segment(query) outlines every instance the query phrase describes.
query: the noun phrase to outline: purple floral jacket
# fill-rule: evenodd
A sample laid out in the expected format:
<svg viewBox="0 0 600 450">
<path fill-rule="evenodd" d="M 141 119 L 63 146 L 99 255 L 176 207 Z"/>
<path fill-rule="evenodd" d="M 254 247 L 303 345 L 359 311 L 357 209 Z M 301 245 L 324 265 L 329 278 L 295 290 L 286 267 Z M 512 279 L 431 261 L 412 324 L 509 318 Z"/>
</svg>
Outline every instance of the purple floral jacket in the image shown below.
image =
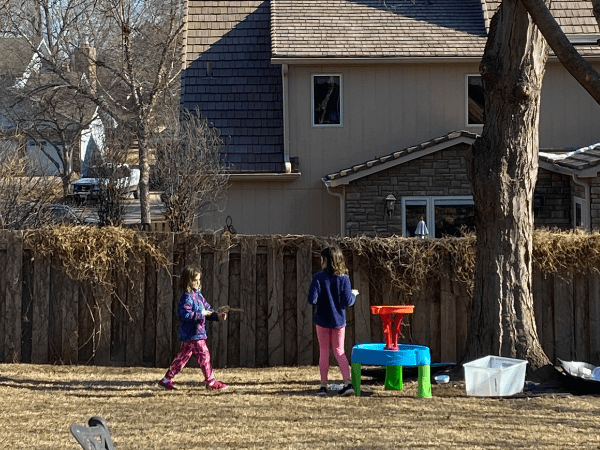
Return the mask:
<svg viewBox="0 0 600 450">
<path fill-rule="evenodd" d="M 218 314 L 215 312 L 208 316 L 202 316 L 202 310 L 211 310 L 211 305 L 207 302 L 199 291 L 193 292 L 184 292 L 179 301 L 178 308 L 178 314 L 180 322 L 179 331 L 179 337 L 181 341 L 193 341 L 207 338 L 205 323 L 206 319 L 214 321 L 218 321 Z"/>
</svg>

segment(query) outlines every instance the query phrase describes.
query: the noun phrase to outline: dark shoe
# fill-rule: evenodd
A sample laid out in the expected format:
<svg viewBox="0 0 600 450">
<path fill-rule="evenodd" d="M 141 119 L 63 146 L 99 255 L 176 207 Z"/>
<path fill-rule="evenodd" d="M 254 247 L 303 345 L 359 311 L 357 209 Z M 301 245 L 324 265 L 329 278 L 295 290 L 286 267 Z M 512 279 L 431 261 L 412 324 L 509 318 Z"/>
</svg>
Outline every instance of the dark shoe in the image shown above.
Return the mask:
<svg viewBox="0 0 600 450">
<path fill-rule="evenodd" d="M 339 396 L 350 396 L 355 395 L 355 392 L 352 384 L 347 384 L 349 385 L 345 385 L 338 393 Z"/>
<path fill-rule="evenodd" d="M 328 390 L 325 386 L 321 386 L 317 394 L 319 396 L 326 396 L 328 394 Z"/>
<path fill-rule="evenodd" d="M 158 385 L 166 390 L 174 390 L 176 389 L 174 385 L 172 380 L 162 379 L 158 382 Z"/>
</svg>

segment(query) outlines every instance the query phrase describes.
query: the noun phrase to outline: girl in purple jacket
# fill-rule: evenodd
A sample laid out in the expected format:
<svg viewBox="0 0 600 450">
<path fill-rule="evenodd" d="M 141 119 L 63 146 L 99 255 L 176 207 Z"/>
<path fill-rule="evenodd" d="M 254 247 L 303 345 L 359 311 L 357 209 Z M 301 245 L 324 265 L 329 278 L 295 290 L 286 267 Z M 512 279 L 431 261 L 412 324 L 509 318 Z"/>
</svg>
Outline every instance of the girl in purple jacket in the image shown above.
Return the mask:
<svg viewBox="0 0 600 450">
<path fill-rule="evenodd" d="M 354 391 L 351 381 L 351 371 L 344 349 L 346 318 L 346 309 L 354 304 L 358 290 L 352 290 L 350 280 L 342 251 L 338 246 L 331 246 L 322 250 L 321 255 L 322 270 L 314 275 L 309 289 L 308 302 L 315 306 L 313 320 L 315 324 L 320 350 L 319 365 L 320 369 L 321 383 L 318 395 L 322 396 L 327 395 L 327 389 L 330 349 L 332 349 L 340 368 L 344 382 L 343 388 L 337 394 L 343 396 L 353 395 Z"/>
<path fill-rule="evenodd" d="M 210 362 L 210 354 L 206 342 L 207 335 L 205 325 L 206 319 L 214 321 L 227 319 L 227 313 L 218 314 L 212 311 L 210 305 L 204 298 L 200 292 L 201 280 L 201 270 L 193 266 L 187 266 L 183 269 L 180 279 L 180 289 L 184 292 L 178 303 L 178 313 L 180 322 L 179 331 L 179 337 L 182 342 L 181 349 L 169 368 L 165 376 L 158 384 L 165 389 L 170 390 L 175 388 L 173 381 L 174 376 L 179 373 L 189 360 L 192 354 L 196 357 L 205 378 L 207 389 L 212 390 L 226 389 L 227 385 L 219 381 L 215 380 L 212 366 Z"/>
</svg>

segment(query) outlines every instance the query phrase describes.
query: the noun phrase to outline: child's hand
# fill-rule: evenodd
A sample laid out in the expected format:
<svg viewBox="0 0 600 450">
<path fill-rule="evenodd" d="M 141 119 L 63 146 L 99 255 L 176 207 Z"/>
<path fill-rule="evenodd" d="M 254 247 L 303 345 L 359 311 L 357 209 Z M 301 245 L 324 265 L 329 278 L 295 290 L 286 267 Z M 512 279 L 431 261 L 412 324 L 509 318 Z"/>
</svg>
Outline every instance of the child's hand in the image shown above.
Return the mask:
<svg viewBox="0 0 600 450">
<path fill-rule="evenodd" d="M 359 291 L 356 289 L 352 289 L 351 291 L 355 296 L 359 295 Z"/>
<path fill-rule="evenodd" d="M 209 316 L 213 314 L 213 311 L 205 309 L 203 310 L 202 311 L 202 315 L 205 316 Z"/>
<path fill-rule="evenodd" d="M 220 320 L 224 321 L 227 320 L 227 313 L 221 313 L 219 316 Z"/>
</svg>

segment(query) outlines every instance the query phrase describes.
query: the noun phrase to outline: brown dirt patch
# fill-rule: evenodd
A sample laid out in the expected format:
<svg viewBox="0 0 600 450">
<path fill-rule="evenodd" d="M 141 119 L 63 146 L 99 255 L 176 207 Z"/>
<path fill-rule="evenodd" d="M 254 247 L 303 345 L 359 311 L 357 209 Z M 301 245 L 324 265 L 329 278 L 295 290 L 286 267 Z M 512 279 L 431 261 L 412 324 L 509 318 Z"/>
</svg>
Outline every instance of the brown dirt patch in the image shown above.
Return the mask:
<svg viewBox="0 0 600 450">
<path fill-rule="evenodd" d="M 117 449 L 324 449 L 455 448 L 468 449 L 491 448 L 600 448 L 600 397 L 592 396 L 548 395 L 539 397 L 499 399 L 466 397 L 463 383 L 456 380 L 445 386 L 433 386 L 433 399 L 418 399 L 416 380 L 405 379 L 405 391 L 385 391 L 380 379 L 363 379 L 364 396 L 341 398 L 333 396 L 321 398 L 314 395 L 318 386 L 318 368 L 313 366 L 251 369 L 217 369 L 217 377 L 231 386 L 225 392 L 209 392 L 204 387 L 200 369 L 186 368 L 176 377 L 177 391 L 162 391 L 155 383 L 164 373 L 164 369 L 10 364 L 0 364 L 0 442 L 5 449 L 80 449 L 68 430 L 72 423 L 86 424 L 90 416 L 99 415 L 107 420 Z M 339 376 L 338 368 L 332 368 L 332 377 Z"/>
</svg>

